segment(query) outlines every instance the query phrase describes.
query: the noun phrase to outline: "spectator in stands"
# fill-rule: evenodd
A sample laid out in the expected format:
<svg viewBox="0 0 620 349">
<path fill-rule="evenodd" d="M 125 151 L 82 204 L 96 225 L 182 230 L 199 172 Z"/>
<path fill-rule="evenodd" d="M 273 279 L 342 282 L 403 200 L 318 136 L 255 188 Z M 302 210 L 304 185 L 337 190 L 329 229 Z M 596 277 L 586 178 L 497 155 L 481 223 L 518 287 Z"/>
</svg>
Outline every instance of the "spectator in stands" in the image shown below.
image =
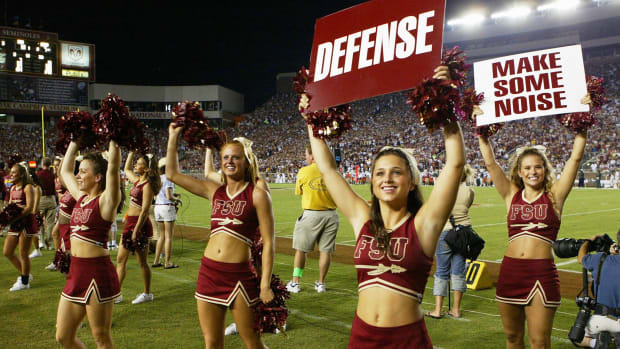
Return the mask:
<svg viewBox="0 0 620 349">
<path fill-rule="evenodd" d="M 545 148 L 540 146 L 525 146 L 518 149 L 510 159 L 510 179 L 506 176 L 496 159 L 488 139 L 478 136 L 481 153 L 496 189 L 505 203 L 508 211 L 509 243 L 500 269 L 496 296 L 507 339 L 507 348 L 524 348 L 525 321 L 527 320 L 529 340 L 532 348 L 550 348 L 552 324 L 556 309 L 561 303 L 558 274 L 553 259 L 550 246 L 556 239 L 560 225 L 560 218 L 565 201 L 573 186 L 586 144 L 586 131 L 576 134 L 572 151 L 559 180 L 554 183 L 553 168 L 545 153 Z M 582 102 L 589 103 L 589 95 Z"/>
<path fill-rule="evenodd" d="M 314 157 L 326 185 L 337 206 L 352 225 L 357 239 L 357 244 L 354 259 L 358 271 L 359 293 L 358 305 L 352 327 L 349 348 L 367 348 L 388 347 L 406 344 L 410 348 L 432 348 L 420 307 L 425 286 L 441 231 L 454 205 L 460 178 L 465 162 L 463 139 L 459 125 L 455 122 L 444 126 L 446 160 L 438 182 L 425 204 L 420 192 L 420 174 L 414 159 L 406 150 L 389 146 L 384 148 L 377 154 L 373 163 L 371 185 L 372 203 L 369 208 L 367 201 L 356 194 L 340 175 L 333 157 L 325 142 L 314 137 L 311 127 L 307 127 Z M 448 67 L 439 67 L 436 71 L 435 78 L 448 79 Z"/>
</svg>

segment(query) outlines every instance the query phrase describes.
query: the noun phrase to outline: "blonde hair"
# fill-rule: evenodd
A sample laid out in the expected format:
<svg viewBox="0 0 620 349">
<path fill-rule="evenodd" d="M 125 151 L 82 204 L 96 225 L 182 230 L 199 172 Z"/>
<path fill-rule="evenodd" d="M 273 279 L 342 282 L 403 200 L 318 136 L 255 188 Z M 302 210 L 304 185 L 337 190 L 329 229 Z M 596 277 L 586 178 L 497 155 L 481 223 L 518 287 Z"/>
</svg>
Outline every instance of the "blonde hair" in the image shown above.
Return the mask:
<svg viewBox="0 0 620 349">
<path fill-rule="evenodd" d="M 476 170 L 471 167 L 471 165 L 467 164 L 465 164 L 461 178 L 460 182 L 464 182 L 467 180 L 471 178 L 475 175 L 476 171 Z"/>
<path fill-rule="evenodd" d="M 545 171 L 543 183 L 544 191 L 548 193 L 549 197 L 553 204 L 555 210 L 557 211 L 553 194 L 550 190 L 554 182 L 553 168 L 544 151 L 544 147 L 538 146 L 527 146 L 516 149 L 518 150 L 510 157 L 510 181 L 514 184 L 522 191 L 525 187 L 522 179 L 519 175 L 523 158 L 532 155 L 537 156 L 543 161 L 544 173 Z"/>
<path fill-rule="evenodd" d="M 248 139 L 244 137 L 237 137 L 232 140 L 226 143 L 221 147 L 222 151 L 228 146 L 234 145 L 239 146 L 243 149 L 245 159 L 248 164 L 245 175 L 245 180 L 255 185 L 257 180 L 259 176 L 258 166 L 258 162 L 257 158 L 253 152 L 252 149 L 253 142 Z M 222 179 L 224 183 L 228 183 L 226 177 L 222 171 Z"/>
</svg>

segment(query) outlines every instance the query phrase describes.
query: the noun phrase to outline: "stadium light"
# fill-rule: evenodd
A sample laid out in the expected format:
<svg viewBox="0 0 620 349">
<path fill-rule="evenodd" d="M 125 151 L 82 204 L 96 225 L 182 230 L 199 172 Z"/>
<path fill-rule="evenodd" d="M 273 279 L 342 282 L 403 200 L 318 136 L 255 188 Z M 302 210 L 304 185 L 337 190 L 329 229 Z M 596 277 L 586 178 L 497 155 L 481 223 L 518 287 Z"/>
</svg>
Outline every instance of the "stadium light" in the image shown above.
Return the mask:
<svg viewBox="0 0 620 349">
<path fill-rule="evenodd" d="M 474 26 L 482 24 L 485 20 L 486 19 L 484 15 L 480 13 L 471 13 L 459 18 L 453 19 L 448 21 L 447 24 L 450 26 L 457 26 L 461 25 L 466 26 Z"/>
<path fill-rule="evenodd" d="M 580 0 L 558 0 L 542 5 L 538 6 L 537 9 L 540 12 L 551 10 L 572 10 L 579 6 L 580 4 Z"/>
<path fill-rule="evenodd" d="M 497 12 L 492 14 L 491 18 L 495 20 L 507 17 L 518 18 L 522 18 L 527 16 L 531 13 L 531 9 L 529 7 L 525 6 L 517 6 L 504 11 Z"/>
</svg>

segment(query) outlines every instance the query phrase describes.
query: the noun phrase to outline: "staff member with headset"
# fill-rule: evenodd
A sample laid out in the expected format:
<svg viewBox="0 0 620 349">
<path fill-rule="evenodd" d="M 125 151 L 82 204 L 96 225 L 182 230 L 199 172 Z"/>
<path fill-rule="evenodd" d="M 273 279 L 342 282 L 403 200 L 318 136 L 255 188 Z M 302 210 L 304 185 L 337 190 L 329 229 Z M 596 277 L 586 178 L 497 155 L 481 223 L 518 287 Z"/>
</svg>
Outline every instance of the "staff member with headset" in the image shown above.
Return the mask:
<svg viewBox="0 0 620 349">
<path fill-rule="evenodd" d="M 323 181 L 322 176 L 315 161 L 309 143 L 305 148 L 305 159 L 308 165 L 300 169 L 297 176 L 295 195 L 302 195 L 302 203 L 303 213 L 296 223 L 293 235 L 293 246 L 295 250 L 293 279 L 286 285 L 288 292 L 297 293 L 302 289 L 299 284 L 302 276 L 306 260 L 306 253 L 314 250 L 314 243 L 318 243 L 320 255 L 319 262 L 319 279 L 315 283 L 315 290 L 319 293 L 326 292 L 325 279 L 331 260 L 331 254 L 335 249 L 336 236 L 339 224 L 339 218 L 335 210 L 336 206 Z"/>
<path fill-rule="evenodd" d="M 597 304 L 595 310 L 588 323 L 584 339 L 580 344 L 582 347 L 599 348 L 608 348 L 605 346 L 597 346 L 598 339 L 594 339 L 600 332 L 608 332 L 615 338 L 616 348 L 620 348 L 620 282 L 620 256 L 618 253 L 618 243 L 611 246 L 609 254 L 605 259 L 600 269 L 600 276 L 598 275 L 600 263 L 604 253 L 600 252 L 593 254 L 588 254 L 588 250 L 590 241 L 584 242 L 579 251 L 578 260 L 584 267 L 592 273 L 594 292 Z M 616 239 L 620 242 L 620 231 L 619 229 Z M 596 279 L 601 280 L 597 286 Z"/>
</svg>

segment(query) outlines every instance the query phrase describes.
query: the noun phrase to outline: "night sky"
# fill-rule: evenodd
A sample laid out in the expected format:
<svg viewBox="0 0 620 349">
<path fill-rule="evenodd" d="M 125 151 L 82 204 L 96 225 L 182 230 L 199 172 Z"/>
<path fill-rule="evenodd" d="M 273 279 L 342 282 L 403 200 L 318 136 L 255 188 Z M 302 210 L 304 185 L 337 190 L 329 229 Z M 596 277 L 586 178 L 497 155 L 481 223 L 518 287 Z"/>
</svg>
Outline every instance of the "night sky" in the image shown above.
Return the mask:
<svg viewBox="0 0 620 349">
<path fill-rule="evenodd" d="M 61 40 L 96 44 L 96 82 L 107 83 L 147 84 L 219 84 L 245 94 L 247 111 L 251 111 L 275 93 L 275 77 L 277 73 L 297 71 L 302 65 L 309 65 L 315 19 L 363 2 L 350 0 L 278 1 L 170 1 L 164 6 L 155 6 L 156 1 L 122 1 L 116 0 L 69 2 L 40 2 L 1 0 L 3 15 L 0 22 L 11 24 L 15 16 L 20 16 L 22 27 L 28 17 L 33 28 L 58 33 Z M 447 18 L 457 14 L 465 7 L 482 1 L 448 0 Z M 483 0 L 489 4 L 511 2 Z"/>
</svg>

